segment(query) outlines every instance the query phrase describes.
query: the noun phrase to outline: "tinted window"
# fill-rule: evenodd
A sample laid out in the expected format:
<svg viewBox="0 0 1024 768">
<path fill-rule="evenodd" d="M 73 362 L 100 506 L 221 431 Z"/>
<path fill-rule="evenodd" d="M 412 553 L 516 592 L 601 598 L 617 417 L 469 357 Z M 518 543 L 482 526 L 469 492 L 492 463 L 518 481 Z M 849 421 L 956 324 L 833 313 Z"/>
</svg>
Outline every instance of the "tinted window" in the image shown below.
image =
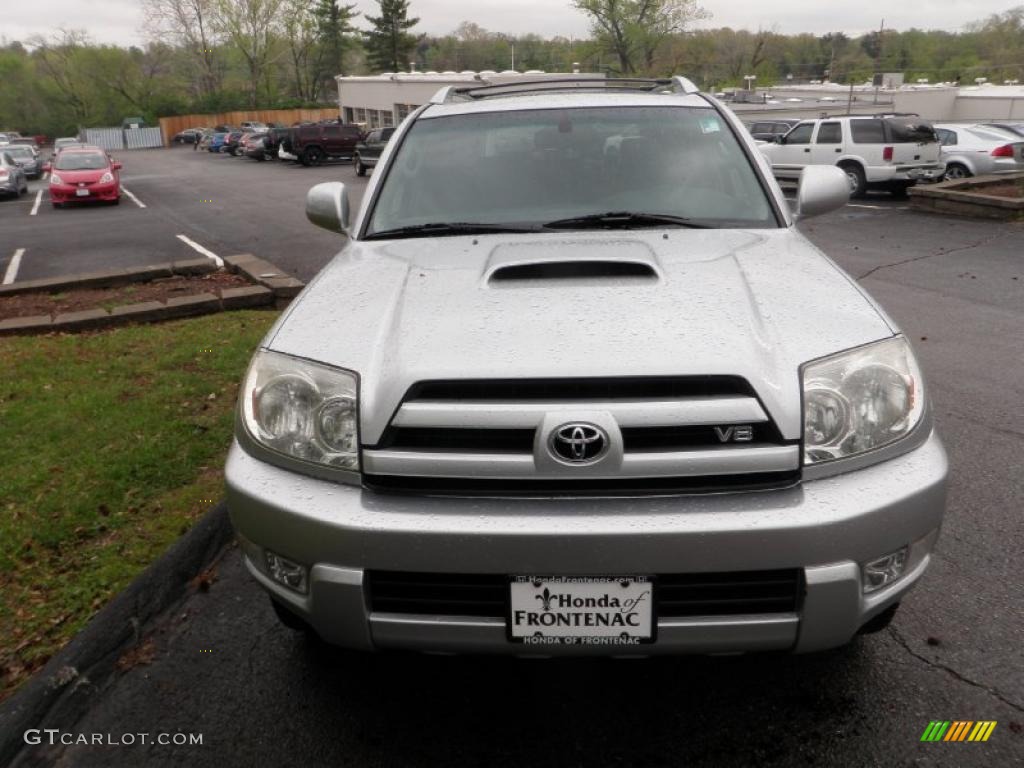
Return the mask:
<svg viewBox="0 0 1024 768">
<path fill-rule="evenodd" d="M 71 171 L 82 170 L 99 170 L 107 167 L 108 163 L 107 157 L 101 153 L 64 152 L 57 158 L 56 169 L 59 170 Z"/>
<path fill-rule="evenodd" d="M 958 139 L 956 132 L 944 129 L 936 129 L 937 135 L 942 145 L 947 146 L 957 145 Z"/>
<path fill-rule="evenodd" d="M 885 143 L 885 136 L 882 121 L 873 119 L 866 119 L 862 120 L 850 120 L 852 139 L 854 143 L 867 144 L 881 144 Z"/>
<path fill-rule="evenodd" d="M 684 107 L 595 107 L 456 115 L 419 120 L 410 128 L 393 160 L 369 219 L 368 235 L 427 223 L 464 222 L 538 227 L 555 220 L 620 211 L 685 217 L 710 227 L 777 227 L 773 210 L 749 160 L 726 123 L 713 110 Z"/>
<path fill-rule="evenodd" d="M 817 136 L 816 143 L 821 144 L 840 144 L 842 140 L 841 124 L 837 122 L 829 122 L 820 124 Z"/>
<path fill-rule="evenodd" d="M 932 125 L 917 118 L 889 118 L 884 121 L 888 134 L 888 141 L 895 143 L 931 143 L 937 141 L 936 133 Z"/>
<path fill-rule="evenodd" d="M 756 133 L 768 133 L 773 132 L 774 128 L 772 123 L 756 123 L 751 126 L 751 132 Z"/>
<path fill-rule="evenodd" d="M 345 126 L 341 128 L 342 134 L 347 137 L 351 138 L 352 137 L 358 138 L 361 134 L 360 128 L 353 126 Z"/>
<path fill-rule="evenodd" d="M 386 142 L 391 138 L 396 128 L 386 128 L 381 133 L 381 140 Z"/>
<path fill-rule="evenodd" d="M 799 125 L 786 135 L 786 144 L 809 144 L 813 130 L 814 125 L 811 123 L 805 123 Z"/>
</svg>

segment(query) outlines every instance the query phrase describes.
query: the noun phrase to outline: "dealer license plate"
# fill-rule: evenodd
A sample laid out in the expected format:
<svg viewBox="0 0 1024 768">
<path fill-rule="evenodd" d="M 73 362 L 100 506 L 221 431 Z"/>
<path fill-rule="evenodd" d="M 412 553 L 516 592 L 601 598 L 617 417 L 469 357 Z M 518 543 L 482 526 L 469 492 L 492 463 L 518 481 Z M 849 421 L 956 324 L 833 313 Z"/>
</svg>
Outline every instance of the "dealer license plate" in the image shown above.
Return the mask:
<svg viewBox="0 0 1024 768">
<path fill-rule="evenodd" d="M 77 189 L 75 194 L 79 197 L 86 197 L 90 195 L 90 191 L 87 189 Z"/>
<path fill-rule="evenodd" d="M 632 645 L 653 641 L 654 619 L 653 596 L 654 584 L 648 577 L 638 576 L 604 577 L 547 577 L 515 576 L 510 582 L 510 615 L 509 632 L 511 640 L 532 645 Z"/>
</svg>

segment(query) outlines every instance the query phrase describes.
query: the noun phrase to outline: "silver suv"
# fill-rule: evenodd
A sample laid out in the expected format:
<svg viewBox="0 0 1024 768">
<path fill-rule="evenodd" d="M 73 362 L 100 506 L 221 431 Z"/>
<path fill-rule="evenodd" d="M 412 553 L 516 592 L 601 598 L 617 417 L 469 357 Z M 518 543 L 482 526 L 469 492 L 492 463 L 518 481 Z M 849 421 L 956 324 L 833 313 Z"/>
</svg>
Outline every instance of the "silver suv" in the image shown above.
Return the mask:
<svg viewBox="0 0 1024 768">
<path fill-rule="evenodd" d="M 312 222 L 348 236 L 345 247 L 283 315 L 254 357 L 241 392 L 236 437 L 226 468 L 229 509 L 251 574 L 265 588 L 283 622 L 349 648 L 554 655 L 823 650 L 884 626 L 929 565 L 945 506 L 947 466 L 918 364 L 906 338 L 863 290 L 794 228 L 796 220 L 842 206 L 850 190 L 838 167 L 806 167 L 792 213 L 765 160 L 735 115 L 682 78 L 654 81 L 563 82 L 446 88 L 402 124 L 385 150 L 353 223 L 342 183 L 323 184 L 310 191 L 306 209 Z"/>
</svg>

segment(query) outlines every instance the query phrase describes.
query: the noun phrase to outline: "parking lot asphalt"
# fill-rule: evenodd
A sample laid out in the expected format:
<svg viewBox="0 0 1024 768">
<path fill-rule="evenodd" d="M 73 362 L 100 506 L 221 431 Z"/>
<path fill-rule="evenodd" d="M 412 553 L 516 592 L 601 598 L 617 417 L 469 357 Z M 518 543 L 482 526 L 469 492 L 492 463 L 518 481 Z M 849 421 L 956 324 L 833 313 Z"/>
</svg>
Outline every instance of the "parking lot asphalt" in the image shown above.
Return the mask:
<svg viewBox="0 0 1024 768">
<path fill-rule="evenodd" d="M 122 182 L 125 193 L 119 206 L 88 203 L 61 209 L 52 208 L 45 180 L 31 181 L 29 195 L 0 201 L 0 276 L 5 276 L 16 251 L 22 252 L 13 282 L 117 268 L 136 267 L 204 256 L 179 236 L 220 257 L 249 251 L 306 282 L 342 247 L 342 236 L 315 229 L 305 218 L 304 205 L 306 191 L 318 182 L 340 180 L 351 186 L 352 205 L 358 204 L 367 180 L 356 176 L 350 164 L 330 164 L 315 168 L 274 161 L 259 163 L 248 158 L 192 151 L 189 146 L 172 149 L 115 152 L 116 159 L 123 162 Z"/>
<path fill-rule="evenodd" d="M 216 581 L 153 629 L 150 662 L 136 665 L 99 694 L 85 719 L 64 726 L 73 733 L 202 733 L 202 746 L 73 747 L 34 752 L 28 764 L 132 766 L 136 765 L 543 766 L 984 766 L 991 768 L 1024 764 L 1024 603 L 1022 589 L 1024 392 L 1024 226 L 930 216 L 883 196 L 872 196 L 800 227 L 878 300 L 912 338 L 920 356 L 951 461 L 950 497 L 945 527 L 930 572 L 905 602 L 890 629 L 833 652 L 800 657 L 780 655 L 642 660 L 526 660 L 398 655 L 358 656 L 326 648 L 283 629 L 232 549 L 218 565 Z M 224 159 L 225 190 L 280 170 L 289 191 L 257 189 L 261 181 L 250 181 L 251 207 L 201 219 L 196 229 L 219 247 L 258 250 L 243 238 L 256 229 L 271 261 L 280 248 L 285 269 L 306 270 L 337 248 L 337 241 L 308 227 L 301 215 L 301 194 L 318 178 L 356 179 L 349 166 L 316 169 L 244 168 L 240 161 Z M 988 743 L 921 743 L 920 738 L 930 720 L 996 720 L 998 724 Z M 154 170 L 125 183 L 144 200 L 177 212 L 189 190 L 168 191 Z M 179 188 L 202 174 L 187 154 L 173 170 Z M 269 198 L 278 199 L 276 212 L 263 214 Z"/>
</svg>

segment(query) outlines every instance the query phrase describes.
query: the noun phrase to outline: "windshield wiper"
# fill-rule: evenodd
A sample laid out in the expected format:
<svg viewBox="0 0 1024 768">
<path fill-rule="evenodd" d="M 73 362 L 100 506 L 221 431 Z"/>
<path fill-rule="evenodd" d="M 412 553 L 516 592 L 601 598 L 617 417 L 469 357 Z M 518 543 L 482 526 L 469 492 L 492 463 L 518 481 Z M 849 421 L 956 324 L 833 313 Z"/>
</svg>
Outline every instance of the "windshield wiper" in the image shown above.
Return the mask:
<svg viewBox="0 0 1024 768">
<path fill-rule="evenodd" d="M 665 214 L 627 212 L 612 212 L 575 217 L 552 221 L 544 224 L 544 228 L 559 229 L 585 229 L 649 227 L 670 226 L 693 228 L 711 228 L 711 225 L 693 219 Z"/>
<path fill-rule="evenodd" d="M 365 240 L 458 235 L 528 232 L 535 232 L 539 229 L 534 226 L 520 226 L 508 224 L 496 224 L 465 222 L 435 222 L 396 228 L 387 230 L 376 231 L 368 235 Z"/>
</svg>

